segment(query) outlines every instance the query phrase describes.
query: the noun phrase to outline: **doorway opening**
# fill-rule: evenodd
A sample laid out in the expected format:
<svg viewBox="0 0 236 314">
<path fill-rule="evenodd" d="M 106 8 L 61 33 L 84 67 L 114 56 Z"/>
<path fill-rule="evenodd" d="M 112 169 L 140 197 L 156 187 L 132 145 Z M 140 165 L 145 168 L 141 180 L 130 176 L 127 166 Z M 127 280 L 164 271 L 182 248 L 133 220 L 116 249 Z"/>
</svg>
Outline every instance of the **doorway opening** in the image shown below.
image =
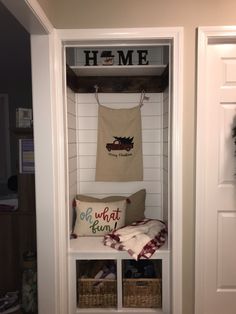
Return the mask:
<svg viewBox="0 0 236 314">
<path fill-rule="evenodd" d="M 27 113 L 32 113 L 32 91 L 31 68 L 30 35 L 26 30 L 4 5 L 0 2 L 0 37 L 2 43 L 0 53 L 1 60 L 0 87 L 0 105 L 1 117 L 0 128 L 2 149 L 1 147 L 0 176 L 0 245 L 2 253 L 0 263 L 0 287 L 1 303 L 1 311 L 10 311 L 20 307 L 23 291 L 23 271 L 25 263 L 24 259 L 26 254 L 30 253 L 35 263 L 36 255 L 36 220 L 33 157 L 31 154 L 29 161 L 32 161 L 31 168 L 25 169 L 21 169 L 20 156 L 20 143 L 24 141 L 33 140 L 33 133 L 32 116 L 27 116 Z M 17 119 L 17 115 L 20 111 L 25 113 L 25 116 L 21 115 L 20 119 Z M 12 296 L 4 306 L 4 296 L 9 298 L 10 294 Z M 36 280 L 35 283 L 35 296 L 34 300 L 36 300 Z"/>
<path fill-rule="evenodd" d="M 175 268 L 174 261 L 171 257 L 175 248 L 172 226 L 173 222 L 173 199 L 176 193 L 174 185 L 176 179 L 176 172 L 172 172 L 175 162 L 171 153 L 175 151 L 175 145 L 173 141 L 173 131 L 176 124 L 176 110 L 173 99 L 173 40 L 155 39 L 89 40 L 83 40 L 63 41 L 64 47 L 64 73 L 68 73 L 65 82 L 65 113 L 66 139 L 67 147 L 66 166 L 67 188 L 66 192 L 67 206 L 67 220 L 66 233 L 68 239 L 73 226 L 73 212 L 71 204 L 76 195 L 81 194 L 92 197 L 101 198 L 113 195 L 129 195 L 141 188 L 145 188 L 147 193 L 145 213 L 146 217 L 163 220 L 167 223 L 169 231 L 169 237 L 165 247 L 159 256 L 162 260 L 163 300 L 162 307 L 157 309 L 157 313 L 178 313 L 176 306 L 174 310 L 173 288 L 176 283 L 170 272 Z M 132 182 L 123 184 L 99 182 L 95 180 L 97 134 L 97 114 L 98 104 L 96 100 L 96 87 L 98 93 L 99 103 L 112 108 L 129 108 L 138 105 L 142 89 L 149 100 L 145 101 L 142 112 L 144 172 L 144 180 L 140 182 Z M 82 242 L 87 242 L 87 256 L 83 249 L 83 245 L 79 239 L 69 240 L 67 244 L 69 272 L 68 276 L 69 282 L 70 313 L 75 313 L 79 300 L 76 282 L 76 265 L 78 260 L 101 254 L 89 247 L 94 247 L 92 238 L 83 238 Z M 122 301 L 122 265 L 117 275 L 118 284 L 117 309 L 125 311 Z M 147 50 L 154 60 L 154 64 L 147 63 Z M 104 51 L 109 53 L 109 61 L 105 55 Z M 96 242 L 98 247 L 102 247 L 101 243 Z"/>
</svg>

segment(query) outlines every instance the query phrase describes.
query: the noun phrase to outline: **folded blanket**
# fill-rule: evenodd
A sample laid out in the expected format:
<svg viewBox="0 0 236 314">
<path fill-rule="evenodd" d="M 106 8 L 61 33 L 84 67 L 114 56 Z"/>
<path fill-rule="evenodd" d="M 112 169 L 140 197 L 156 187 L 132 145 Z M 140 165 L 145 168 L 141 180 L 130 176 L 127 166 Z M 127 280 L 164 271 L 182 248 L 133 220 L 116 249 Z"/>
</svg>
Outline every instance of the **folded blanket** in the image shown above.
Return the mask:
<svg viewBox="0 0 236 314">
<path fill-rule="evenodd" d="M 109 246 L 115 249 L 120 250 L 126 250 L 135 260 L 139 260 L 141 258 L 150 258 L 157 249 L 158 249 L 165 243 L 167 234 L 167 228 L 164 222 L 154 219 L 144 219 L 144 220 L 132 223 L 131 225 L 120 228 L 104 236 L 104 245 Z"/>
</svg>

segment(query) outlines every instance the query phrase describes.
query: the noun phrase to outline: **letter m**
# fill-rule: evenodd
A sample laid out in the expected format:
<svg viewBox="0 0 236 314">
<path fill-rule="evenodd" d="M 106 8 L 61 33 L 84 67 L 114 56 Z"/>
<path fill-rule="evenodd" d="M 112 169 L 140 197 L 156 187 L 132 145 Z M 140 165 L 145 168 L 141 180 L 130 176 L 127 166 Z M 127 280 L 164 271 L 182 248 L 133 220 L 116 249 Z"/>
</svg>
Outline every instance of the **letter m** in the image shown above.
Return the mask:
<svg viewBox="0 0 236 314">
<path fill-rule="evenodd" d="M 119 65 L 132 65 L 132 58 L 133 50 L 128 50 L 126 56 L 125 56 L 123 51 L 122 50 L 118 50 L 117 52 L 119 56 Z"/>
</svg>

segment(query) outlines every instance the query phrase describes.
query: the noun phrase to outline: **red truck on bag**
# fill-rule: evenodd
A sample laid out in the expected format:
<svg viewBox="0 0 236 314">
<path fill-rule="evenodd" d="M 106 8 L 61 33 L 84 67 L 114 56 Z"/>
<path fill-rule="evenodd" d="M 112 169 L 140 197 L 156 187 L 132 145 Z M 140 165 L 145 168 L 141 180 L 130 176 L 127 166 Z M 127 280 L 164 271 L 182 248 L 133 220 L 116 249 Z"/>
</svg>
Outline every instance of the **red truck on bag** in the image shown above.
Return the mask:
<svg viewBox="0 0 236 314">
<path fill-rule="evenodd" d="M 106 144 L 106 148 L 108 151 L 115 150 L 123 150 L 130 151 L 133 147 L 133 141 L 132 143 L 133 138 L 116 138 L 115 136 L 115 141 L 114 139 L 113 143 L 108 143 Z"/>
</svg>

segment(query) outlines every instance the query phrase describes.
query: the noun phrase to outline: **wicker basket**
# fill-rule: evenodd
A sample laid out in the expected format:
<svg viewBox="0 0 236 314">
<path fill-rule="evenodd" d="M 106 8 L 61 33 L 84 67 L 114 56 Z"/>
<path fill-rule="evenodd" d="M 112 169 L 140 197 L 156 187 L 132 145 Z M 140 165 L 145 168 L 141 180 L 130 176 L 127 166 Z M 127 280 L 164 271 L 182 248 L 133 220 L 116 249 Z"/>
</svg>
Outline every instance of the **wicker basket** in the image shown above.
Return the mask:
<svg viewBox="0 0 236 314">
<path fill-rule="evenodd" d="M 161 279 L 157 278 L 151 278 L 153 279 L 145 278 L 141 279 L 123 279 L 123 307 L 129 307 L 152 308 L 158 308 L 162 306 L 161 285 Z"/>
<path fill-rule="evenodd" d="M 78 307 L 81 308 L 91 308 L 95 307 L 104 308 L 117 307 L 117 281 L 109 279 L 90 279 L 78 278 Z"/>
</svg>

